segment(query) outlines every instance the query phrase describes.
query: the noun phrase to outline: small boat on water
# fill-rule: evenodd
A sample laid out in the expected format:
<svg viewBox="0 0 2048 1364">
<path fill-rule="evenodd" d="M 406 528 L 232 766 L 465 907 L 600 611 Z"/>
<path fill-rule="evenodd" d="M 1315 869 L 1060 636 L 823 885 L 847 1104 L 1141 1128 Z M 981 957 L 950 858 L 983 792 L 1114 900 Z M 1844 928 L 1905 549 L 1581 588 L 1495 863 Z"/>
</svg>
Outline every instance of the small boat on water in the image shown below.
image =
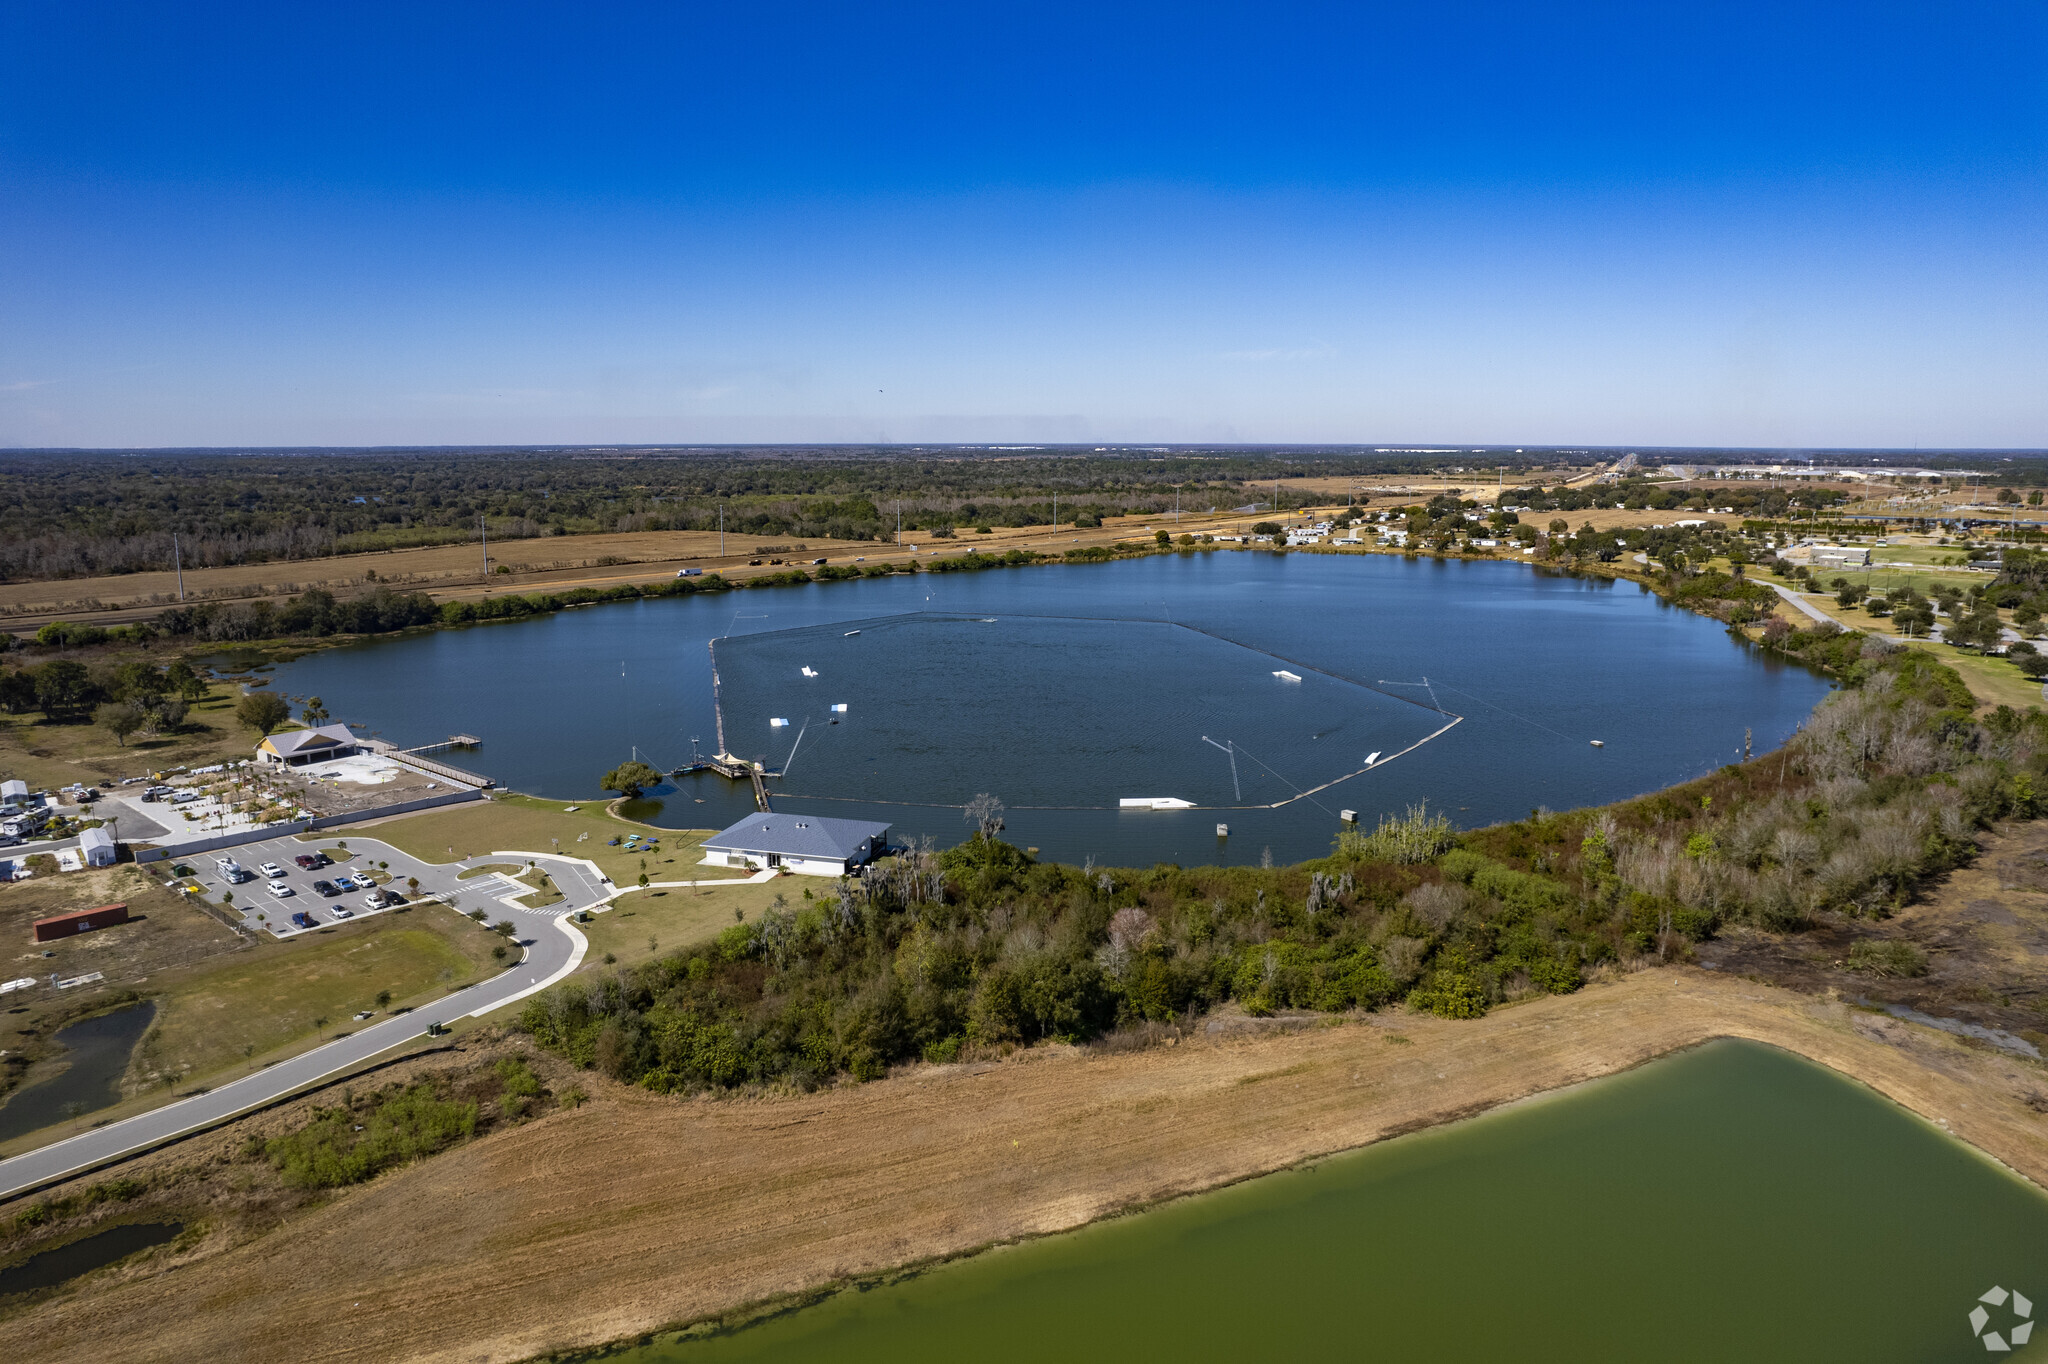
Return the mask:
<svg viewBox="0 0 2048 1364">
<path fill-rule="evenodd" d="M 1598 748 L 1604 748 L 1604 742 L 1596 739 L 1590 741 L 1591 746 Z"/>
<path fill-rule="evenodd" d="M 844 637 L 852 637 L 857 636 L 862 632 L 858 629 L 844 632 Z"/>
<path fill-rule="evenodd" d="M 1297 674 L 1284 670 L 1274 670 L 1272 675 L 1286 682 L 1299 683 L 1303 679 Z"/>
<path fill-rule="evenodd" d="M 814 678 L 818 676 L 817 672 L 809 666 L 806 665 L 801 668 L 802 675 L 808 678 Z"/>
</svg>

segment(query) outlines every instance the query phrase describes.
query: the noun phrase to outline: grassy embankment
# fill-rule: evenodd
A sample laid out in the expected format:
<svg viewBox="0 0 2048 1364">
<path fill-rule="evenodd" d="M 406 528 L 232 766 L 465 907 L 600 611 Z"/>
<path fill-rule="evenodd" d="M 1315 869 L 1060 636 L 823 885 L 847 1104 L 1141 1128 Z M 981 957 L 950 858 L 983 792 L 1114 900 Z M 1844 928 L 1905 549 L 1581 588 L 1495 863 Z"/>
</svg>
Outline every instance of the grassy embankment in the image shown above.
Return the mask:
<svg viewBox="0 0 2048 1364">
<path fill-rule="evenodd" d="M 780 1303 L 903 1266 L 1058 1231 L 1606 1075 L 1714 1036 L 1742 1036 L 1781 1046 L 1856 1077 L 2039 1182 L 2048 1182 L 2048 1142 L 2026 1096 L 2039 1090 L 2037 1070 L 1941 1034 L 1767 985 L 1696 970 L 1653 970 L 1467 1022 L 1389 1016 L 1300 1031 L 1213 1038 L 1197 1033 L 1177 1047 L 1115 1052 L 1047 1046 L 994 1065 L 919 1067 L 874 1084 L 731 1103 L 682 1102 L 590 1077 L 591 1101 L 345 1191 L 260 1237 L 221 1235 L 182 1255 L 163 1255 L 136 1273 L 102 1275 L 0 1323 L 0 1354 L 23 1364 L 91 1357 L 113 1363 L 189 1355 L 255 1359 L 313 1354 L 336 1361 L 456 1357 L 510 1362 Z M 234 1163 L 239 1131 L 150 1157 L 136 1172 L 201 1192 L 241 1176 L 261 1186 L 268 1169 Z M 249 1303 L 290 1300 L 290 1312 L 249 1311 Z"/>
</svg>

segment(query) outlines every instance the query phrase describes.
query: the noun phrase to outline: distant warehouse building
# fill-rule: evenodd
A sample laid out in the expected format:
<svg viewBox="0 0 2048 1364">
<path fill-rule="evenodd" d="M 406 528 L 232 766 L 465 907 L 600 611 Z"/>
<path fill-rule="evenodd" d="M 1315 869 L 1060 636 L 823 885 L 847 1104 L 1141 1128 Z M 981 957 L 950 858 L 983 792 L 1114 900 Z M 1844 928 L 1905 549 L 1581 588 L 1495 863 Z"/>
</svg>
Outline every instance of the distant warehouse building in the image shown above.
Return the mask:
<svg viewBox="0 0 2048 1364">
<path fill-rule="evenodd" d="M 123 902 L 36 920 L 33 925 L 33 938 L 35 942 L 48 942 L 128 921 L 127 904 Z"/>
<path fill-rule="evenodd" d="M 1842 546 L 1823 544 L 1803 544 L 1784 550 L 1780 556 L 1795 564 L 1807 564 L 1813 567 L 1866 567 L 1872 562 L 1869 548 L 1857 546 Z"/>
<path fill-rule="evenodd" d="M 779 813 L 757 813 L 714 836 L 703 844 L 706 864 L 739 867 L 785 868 L 798 873 L 839 877 L 869 862 L 886 848 L 890 824 Z"/>
</svg>

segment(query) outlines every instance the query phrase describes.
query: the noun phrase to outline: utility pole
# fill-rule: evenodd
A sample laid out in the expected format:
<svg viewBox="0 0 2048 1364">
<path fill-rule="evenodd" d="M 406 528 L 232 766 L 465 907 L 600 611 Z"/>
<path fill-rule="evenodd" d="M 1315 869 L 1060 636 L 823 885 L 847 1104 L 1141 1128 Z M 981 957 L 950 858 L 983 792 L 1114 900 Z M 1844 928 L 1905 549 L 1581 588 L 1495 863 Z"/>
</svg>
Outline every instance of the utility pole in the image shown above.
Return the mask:
<svg viewBox="0 0 2048 1364">
<path fill-rule="evenodd" d="M 177 578 L 178 595 L 180 602 L 185 602 L 186 596 L 182 576 L 181 552 L 177 533 L 173 531 L 174 555 L 174 566 Z"/>
<path fill-rule="evenodd" d="M 482 544 L 482 554 L 483 580 L 486 592 L 489 586 L 489 573 L 487 525 L 484 515 L 480 513 L 479 518 L 480 535 Z"/>
<path fill-rule="evenodd" d="M 725 532 L 723 522 L 723 503 L 718 506 L 719 522 L 720 548 L 720 558 L 725 556 L 726 551 Z"/>
<path fill-rule="evenodd" d="M 902 545 L 902 506 L 899 498 L 896 509 L 898 524 L 896 530 L 896 546 L 900 549 Z"/>
</svg>

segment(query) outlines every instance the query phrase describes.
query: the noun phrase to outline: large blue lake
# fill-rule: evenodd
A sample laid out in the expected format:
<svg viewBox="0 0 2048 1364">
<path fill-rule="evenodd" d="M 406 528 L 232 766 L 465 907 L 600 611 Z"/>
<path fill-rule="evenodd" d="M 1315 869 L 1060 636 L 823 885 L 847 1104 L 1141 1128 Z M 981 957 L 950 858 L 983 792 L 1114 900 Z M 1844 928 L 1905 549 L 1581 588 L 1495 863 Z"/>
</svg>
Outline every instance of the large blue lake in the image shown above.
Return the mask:
<svg viewBox="0 0 2048 1364">
<path fill-rule="evenodd" d="M 1007 837 L 1058 859 L 1122 864 L 1291 861 L 1327 853 L 1347 808 L 1365 824 L 1423 800 L 1465 826 L 1615 799 L 1679 782 L 1784 741 L 1828 690 L 1823 679 L 1768 657 L 1635 585 L 1544 574 L 1520 564 L 1219 551 L 1092 565 L 898 577 L 619 604 L 322 651 L 276 669 L 273 685 L 404 746 L 469 732 L 484 743 L 456 760 L 516 789 L 559 798 L 596 798 L 602 773 L 635 753 L 666 769 L 723 746 L 784 773 L 770 783 L 778 809 L 888 820 L 900 834 L 955 842 L 967 832 L 959 806 L 985 790 L 1009 805 Z M 721 827 L 753 809 L 746 787 L 706 773 L 658 791 L 652 821 L 671 827 Z M 1119 810 L 1122 798 L 1185 799 L 1187 810 Z"/>
</svg>

